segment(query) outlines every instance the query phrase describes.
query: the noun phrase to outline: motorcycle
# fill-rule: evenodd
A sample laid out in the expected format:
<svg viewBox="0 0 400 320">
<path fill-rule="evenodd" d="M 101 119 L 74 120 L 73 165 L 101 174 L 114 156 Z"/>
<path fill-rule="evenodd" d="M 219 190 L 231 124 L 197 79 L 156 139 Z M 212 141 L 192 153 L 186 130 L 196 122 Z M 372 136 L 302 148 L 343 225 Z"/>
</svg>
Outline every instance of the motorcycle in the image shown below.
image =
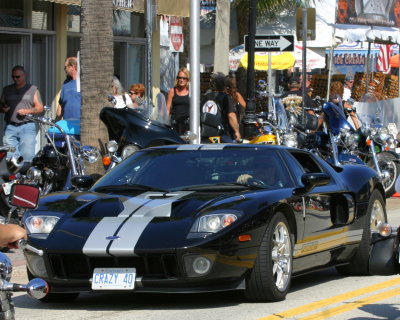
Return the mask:
<svg viewBox="0 0 400 320">
<path fill-rule="evenodd" d="M 181 136 L 167 125 L 163 123 L 149 118 L 131 108 L 120 108 L 104 107 L 100 113 L 100 118 L 107 128 L 110 141 L 106 145 L 108 153 L 103 157 L 103 164 L 107 171 L 132 154 L 141 149 L 153 146 L 157 146 L 171 144 L 186 144 L 194 137 L 189 131 L 183 136 Z"/>
<path fill-rule="evenodd" d="M 297 133 L 294 129 L 293 125 L 289 123 L 289 119 L 288 118 L 285 110 L 279 98 L 273 98 L 273 108 L 268 112 L 261 112 L 257 114 L 257 120 L 254 124 L 257 128 L 259 135 L 256 136 L 249 140 L 249 143 L 254 144 L 275 144 L 284 145 L 290 147 L 298 147 L 298 141 Z"/>
<path fill-rule="evenodd" d="M 35 115 L 25 115 L 30 120 L 39 123 L 40 127 L 46 126 L 50 127 L 45 133 L 48 142 L 35 156 L 32 161 L 32 165 L 27 171 L 23 182 L 40 186 L 41 196 L 56 191 L 69 190 L 73 189 L 71 182 L 71 178 L 75 176 L 81 176 L 86 174 L 85 161 L 92 163 L 96 162 L 100 156 L 100 152 L 96 147 L 88 146 L 82 146 L 79 140 L 79 120 L 63 120 L 55 122 L 50 118 L 34 116 Z"/>
<path fill-rule="evenodd" d="M 9 204 L 9 196 L 11 191 L 11 187 L 16 183 L 20 182 L 22 177 L 22 173 L 26 171 L 30 164 L 28 163 L 24 163 L 22 156 L 15 155 L 10 158 L 7 158 L 7 152 L 13 152 L 15 148 L 8 146 L 0 146 L 0 223 L 3 224 L 10 223 L 19 224 L 24 211 L 19 208 L 14 207 Z"/>
<path fill-rule="evenodd" d="M 335 104 L 331 102 L 325 102 L 322 107 L 321 111 L 324 115 L 326 130 L 313 132 L 309 132 L 306 136 L 304 142 L 302 143 L 302 147 L 309 150 L 336 166 L 347 164 L 366 164 L 353 152 L 358 146 L 358 142 L 359 136 L 347 121 L 343 110 Z"/>
<path fill-rule="evenodd" d="M 386 194 L 386 197 L 391 197 L 395 192 L 395 181 L 400 172 L 400 156 L 394 151 L 396 142 L 393 135 L 389 132 L 388 128 L 384 127 L 379 117 L 375 114 L 371 114 L 362 117 L 361 135 L 359 140 L 358 147 L 354 151 L 368 166 L 376 170 L 381 175 Z"/>
<path fill-rule="evenodd" d="M 43 279 L 37 278 L 31 280 L 26 284 L 19 284 L 10 282 L 12 271 L 12 264 L 10 259 L 5 254 L 0 252 L 0 319 L 9 320 L 14 320 L 15 316 L 14 306 L 12 300 L 12 292 L 26 292 L 31 297 L 37 299 L 43 299 L 50 290 L 49 286 Z M 36 186 L 18 184 L 14 184 L 11 189 L 10 203 L 14 206 L 24 209 L 31 209 L 37 206 L 39 195 L 39 190 Z M 36 250 L 36 249 L 27 244 L 25 240 L 22 239 L 13 245 L 16 247 L 25 250 Z"/>
</svg>

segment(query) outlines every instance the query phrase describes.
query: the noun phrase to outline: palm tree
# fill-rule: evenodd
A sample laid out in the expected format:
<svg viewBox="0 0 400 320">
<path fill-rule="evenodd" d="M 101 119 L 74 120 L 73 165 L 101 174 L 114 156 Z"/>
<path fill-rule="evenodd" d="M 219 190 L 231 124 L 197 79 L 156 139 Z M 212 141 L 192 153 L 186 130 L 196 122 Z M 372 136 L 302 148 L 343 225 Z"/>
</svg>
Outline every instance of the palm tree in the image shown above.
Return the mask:
<svg viewBox="0 0 400 320">
<path fill-rule="evenodd" d="M 109 0 L 81 0 L 81 30 L 82 34 L 81 41 L 81 90 L 82 100 L 81 123 L 81 143 L 98 147 L 102 152 L 104 149 L 104 144 L 108 139 L 107 130 L 99 118 L 99 113 L 102 108 L 108 104 L 107 98 L 107 94 L 110 90 L 114 70 L 113 63 L 113 33 L 112 29 L 113 13 L 113 1 Z M 99 173 L 104 172 L 100 161 L 89 169 L 90 173 Z"/>
</svg>

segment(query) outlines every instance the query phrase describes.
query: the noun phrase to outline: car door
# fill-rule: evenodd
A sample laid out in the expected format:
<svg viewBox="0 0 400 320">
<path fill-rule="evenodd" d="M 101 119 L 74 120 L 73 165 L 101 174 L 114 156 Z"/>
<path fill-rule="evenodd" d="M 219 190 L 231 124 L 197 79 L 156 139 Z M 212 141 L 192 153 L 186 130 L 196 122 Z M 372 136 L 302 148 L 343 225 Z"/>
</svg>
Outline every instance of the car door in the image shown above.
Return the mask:
<svg viewBox="0 0 400 320">
<path fill-rule="evenodd" d="M 295 256 L 299 257 L 304 256 L 320 254 L 326 259 L 314 259 L 312 263 L 323 263 L 331 260 L 332 252 L 343 246 L 348 240 L 350 231 L 348 225 L 354 218 L 354 202 L 351 196 L 345 192 L 332 174 L 310 153 L 300 150 L 292 150 L 288 153 L 295 159 L 290 166 L 292 170 L 298 171 L 294 173 L 296 183 L 302 187 L 301 176 L 306 173 L 327 173 L 330 177 L 330 181 L 327 185 L 318 186 L 308 192 L 301 194 L 304 206 L 304 233 L 301 240 L 297 242 L 295 249 Z"/>
</svg>

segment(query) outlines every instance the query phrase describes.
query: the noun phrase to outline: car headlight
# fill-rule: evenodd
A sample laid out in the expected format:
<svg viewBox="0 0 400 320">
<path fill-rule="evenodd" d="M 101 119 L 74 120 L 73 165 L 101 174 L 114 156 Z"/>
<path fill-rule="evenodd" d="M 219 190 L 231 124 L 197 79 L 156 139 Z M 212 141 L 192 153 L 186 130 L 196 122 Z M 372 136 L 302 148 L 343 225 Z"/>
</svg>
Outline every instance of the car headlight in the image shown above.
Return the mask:
<svg viewBox="0 0 400 320">
<path fill-rule="evenodd" d="M 95 147 L 89 146 L 83 146 L 82 149 L 83 155 L 85 160 L 86 160 L 90 163 L 94 163 L 100 158 L 100 154 L 99 150 Z"/>
<path fill-rule="evenodd" d="M 190 231 L 188 238 L 206 237 L 207 236 L 215 233 L 233 224 L 237 221 L 241 214 L 242 213 L 236 212 L 234 213 L 216 213 L 212 214 L 204 215 L 198 218 L 197 218 Z"/>
<path fill-rule="evenodd" d="M 296 147 L 298 146 L 297 137 L 295 134 L 290 133 L 283 135 L 283 142 L 285 146 L 290 147 Z"/>
<path fill-rule="evenodd" d="M 118 143 L 114 140 L 110 140 L 110 141 L 106 143 L 106 147 L 108 151 L 108 152 L 113 153 L 117 151 L 118 149 Z"/>
<path fill-rule="evenodd" d="M 139 147 L 138 147 L 134 145 L 127 145 L 123 148 L 121 156 L 123 160 L 125 159 L 139 150 Z"/>
<path fill-rule="evenodd" d="M 44 234 L 48 235 L 54 228 L 60 218 L 55 216 L 30 216 L 25 219 L 24 223 L 26 228 L 30 234 Z"/>
</svg>

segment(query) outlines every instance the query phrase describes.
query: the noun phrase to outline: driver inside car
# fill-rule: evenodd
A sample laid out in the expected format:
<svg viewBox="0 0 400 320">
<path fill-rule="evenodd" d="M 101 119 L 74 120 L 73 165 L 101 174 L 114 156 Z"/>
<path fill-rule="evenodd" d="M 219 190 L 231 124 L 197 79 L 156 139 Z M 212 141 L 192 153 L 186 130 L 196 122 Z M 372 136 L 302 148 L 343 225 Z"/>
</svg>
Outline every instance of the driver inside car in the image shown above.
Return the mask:
<svg viewBox="0 0 400 320">
<path fill-rule="evenodd" d="M 262 187 L 274 187 L 279 188 L 283 187 L 282 181 L 278 179 L 277 170 L 276 166 L 271 163 L 271 161 L 266 160 L 261 162 L 256 162 L 252 171 L 252 174 L 242 174 L 238 177 L 236 182 L 242 184 L 251 184 L 258 185 Z"/>
</svg>

